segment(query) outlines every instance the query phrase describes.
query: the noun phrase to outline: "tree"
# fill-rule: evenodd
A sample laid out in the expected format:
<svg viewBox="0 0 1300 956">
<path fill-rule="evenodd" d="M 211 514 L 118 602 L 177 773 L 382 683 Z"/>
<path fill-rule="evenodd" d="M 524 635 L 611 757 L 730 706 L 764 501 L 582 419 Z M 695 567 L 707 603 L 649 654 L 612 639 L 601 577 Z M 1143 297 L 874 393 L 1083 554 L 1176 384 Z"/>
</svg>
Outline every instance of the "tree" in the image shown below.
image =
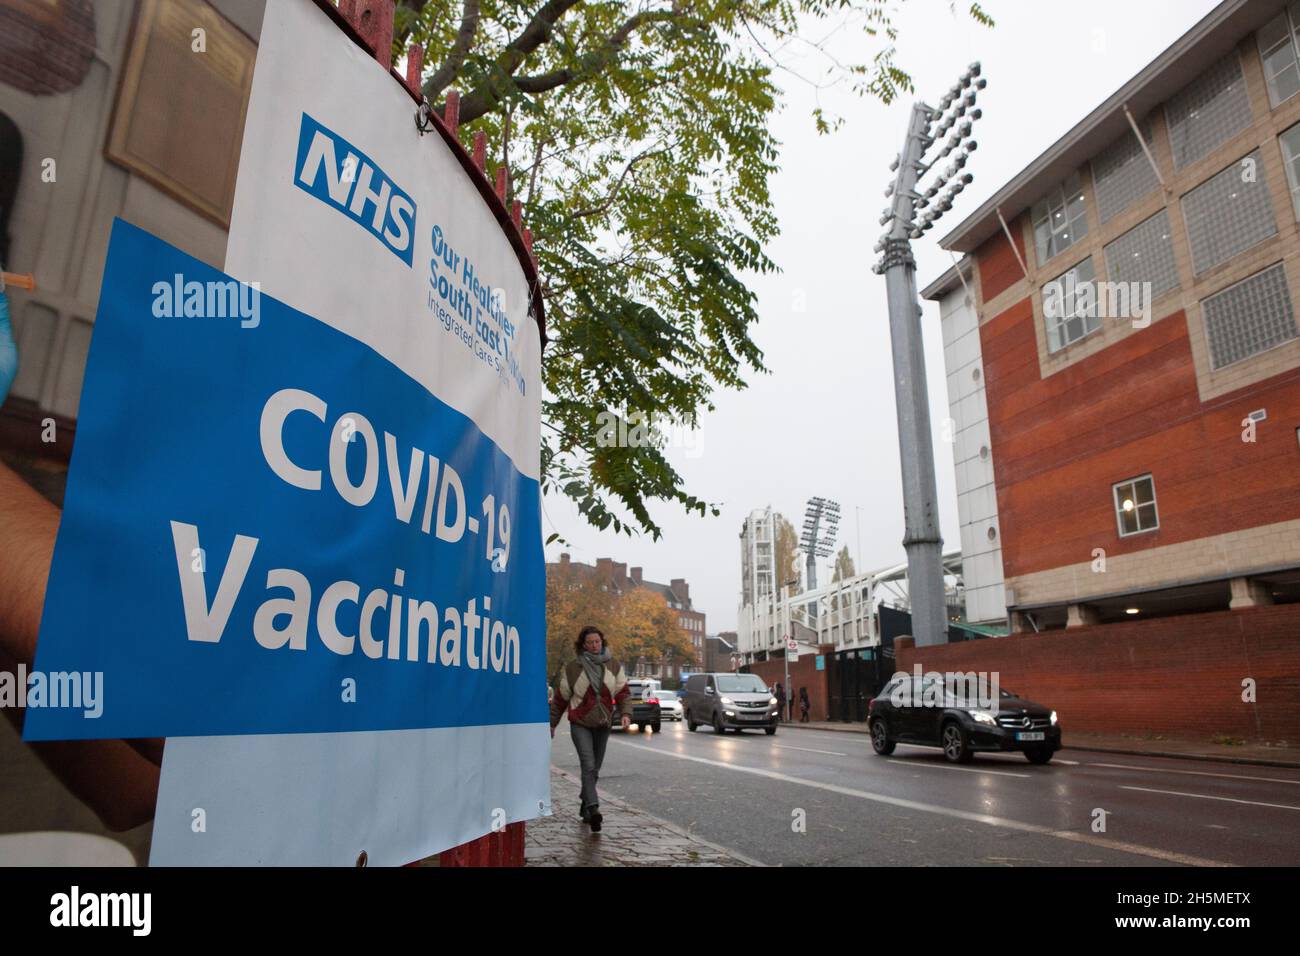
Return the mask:
<svg viewBox="0 0 1300 956">
<path fill-rule="evenodd" d="M 853 560 L 846 544 L 836 555 L 832 578 L 833 582 L 844 580 L 853 577 L 856 573 Z"/>
<path fill-rule="evenodd" d="M 799 576 L 798 562 L 800 557 L 799 544 L 799 537 L 793 525 L 783 515 L 777 515 L 776 522 L 775 562 L 776 584 L 778 592 L 795 593 Z M 786 585 L 791 581 L 797 581 L 792 585 Z"/>
<path fill-rule="evenodd" d="M 638 658 L 645 658 L 649 661 L 682 662 L 694 660 L 694 650 L 690 637 L 680 624 L 677 613 L 671 609 L 663 596 L 649 589 L 638 587 L 624 592 L 618 599 L 615 617 L 616 623 L 609 636 L 615 654 L 629 669 Z"/>
<path fill-rule="evenodd" d="M 616 608 L 618 597 L 612 586 L 612 579 L 589 567 L 569 564 L 548 565 L 547 580 L 547 673 L 554 676 L 562 665 L 576 656 L 574 644 L 581 628 L 589 624 L 600 628 L 608 637 L 615 632 L 617 619 Z"/>
<path fill-rule="evenodd" d="M 854 563 L 846 544 L 837 553 L 832 574 L 832 582 L 837 582 L 851 578 L 855 575 Z M 838 610 L 840 603 L 839 594 L 831 596 L 831 610 Z"/>
<path fill-rule="evenodd" d="M 461 137 L 484 131 L 493 165 L 507 167 L 511 196 L 523 200 L 535 239 L 550 340 L 544 359 L 542 491 L 567 495 L 595 528 L 661 534 L 648 508 L 655 501 L 673 502 L 692 513 L 717 515 L 718 508 L 690 494 L 664 454 L 663 440 L 621 445 L 597 442 L 601 412 L 643 416 L 658 426 L 695 427 L 718 388 L 744 388 L 748 376 L 766 371 L 749 329 L 759 319 L 747 277 L 777 269 L 763 249 L 778 231 L 768 187 L 779 153 L 768 123 L 779 102 L 778 70 L 797 76 L 788 65 L 793 49 L 821 49 L 802 29 L 828 34 L 846 26 L 863 32 L 873 53 L 865 63 L 843 63 L 825 53 L 829 74 L 815 86 L 847 82 L 858 94 L 890 101 L 913 86 L 896 59 L 891 0 L 462 0 L 459 4 L 401 0 L 394 38 L 397 54 L 412 40 L 425 49 L 424 95 L 440 113 L 451 87 L 461 90 Z M 840 121 L 816 109 L 812 120 L 825 133 Z M 992 23 L 976 2 L 968 10 L 977 22 Z"/>
</svg>

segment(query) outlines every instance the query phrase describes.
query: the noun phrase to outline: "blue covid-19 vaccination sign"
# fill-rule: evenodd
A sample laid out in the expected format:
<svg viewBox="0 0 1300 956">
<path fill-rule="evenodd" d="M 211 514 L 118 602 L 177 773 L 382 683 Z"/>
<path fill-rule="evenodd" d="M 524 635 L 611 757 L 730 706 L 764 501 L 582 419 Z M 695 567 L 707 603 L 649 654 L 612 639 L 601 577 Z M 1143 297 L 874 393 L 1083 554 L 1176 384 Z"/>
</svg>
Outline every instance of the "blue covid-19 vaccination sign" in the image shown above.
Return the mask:
<svg viewBox="0 0 1300 956">
<path fill-rule="evenodd" d="M 120 219 L 113 229 L 81 400 L 77 434 L 34 666 L 46 679 L 47 698 L 28 708 L 24 734 L 27 740 L 304 733 L 518 724 L 544 722 L 544 580 L 538 487 L 480 427 L 364 343 L 196 260 Z M 73 674 L 99 688 L 98 712 L 53 698 L 59 674 L 69 689 Z"/>
</svg>

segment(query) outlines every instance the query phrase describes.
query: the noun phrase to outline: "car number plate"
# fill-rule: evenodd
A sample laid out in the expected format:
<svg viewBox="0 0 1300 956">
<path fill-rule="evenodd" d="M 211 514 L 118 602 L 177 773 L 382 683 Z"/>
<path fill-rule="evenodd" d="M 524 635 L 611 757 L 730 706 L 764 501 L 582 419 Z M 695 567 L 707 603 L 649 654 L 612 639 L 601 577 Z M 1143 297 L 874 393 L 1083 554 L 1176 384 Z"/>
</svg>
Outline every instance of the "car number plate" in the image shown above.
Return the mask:
<svg viewBox="0 0 1300 956">
<path fill-rule="evenodd" d="M 1022 741 L 1041 741 L 1045 740 L 1045 733 L 1041 731 L 1036 732 L 1019 732 L 1016 736 L 1017 740 Z"/>
</svg>

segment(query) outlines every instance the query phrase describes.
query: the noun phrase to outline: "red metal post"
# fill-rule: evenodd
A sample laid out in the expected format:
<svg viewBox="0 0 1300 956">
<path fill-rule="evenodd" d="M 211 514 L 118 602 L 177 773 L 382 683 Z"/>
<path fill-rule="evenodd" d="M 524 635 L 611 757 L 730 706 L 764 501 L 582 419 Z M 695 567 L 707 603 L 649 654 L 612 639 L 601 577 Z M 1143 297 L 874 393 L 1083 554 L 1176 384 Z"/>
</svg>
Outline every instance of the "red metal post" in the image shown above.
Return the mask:
<svg viewBox="0 0 1300 956">
<path fill-rule="evenodd" d="M 444 867 L 514 867 L 523 866 L 525 862 L 525 823 L 519 822 L 509 824 L 502 830 L 493 832 L 481 838 L 443 852 L 439 857 L 439 866 Z"/>
<path fill-rule="evenodd" d="M 486 172 L 486 148 L 485 133 L 481 130 L 474 132 L 473 145 L 473 157 L 475 164 L 481 172 Z"/>
<path fill-rule="evenodd" d="M 455 90 L 449 90 L 446 95 L 446 102 L 444 116 L 444 123 L 449 130 L 454 134 L 458 132 L 459 116 L 460 94 Z"/>
<path fill-rule="evenodd" d="M 387 71 L 391 69 L 394 26 L 395 0 L 355 0 L 355 13 L 354 24 L 378 63 Z"/>
<path fill-rule="evenodd" d="M 424 48 L 417 44 L 410 44 L 408 48 L 406 82 L 408 89 L 418 97 L 421 93 Z"/>
</svg>

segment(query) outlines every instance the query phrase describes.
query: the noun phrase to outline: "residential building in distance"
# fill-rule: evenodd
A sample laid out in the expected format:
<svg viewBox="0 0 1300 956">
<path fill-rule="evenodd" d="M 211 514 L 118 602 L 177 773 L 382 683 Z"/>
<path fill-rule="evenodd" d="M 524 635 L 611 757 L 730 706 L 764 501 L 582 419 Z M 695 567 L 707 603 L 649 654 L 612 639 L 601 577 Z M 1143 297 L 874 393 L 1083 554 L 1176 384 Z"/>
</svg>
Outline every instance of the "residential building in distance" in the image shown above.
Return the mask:
<svg viewBox="0 0 1300 956">
<path fill-rule="evenodd" d="M 1273 0 L 1226 0 L 1003 186 L 940 242 L 966 259 L 923 292 L 941 305 L 951 407 L 958 439 L 955 449 L 968 613 L 973 620 L 996 615 L 1001 586 L 1012 631 L 1040 630 L 1300 601 L 1300 338 L 1295 314 L 1300 272 L 1300 5 Z"/>
<path fill-rule="evenodd" d="M 716 635 L 709 635 L 705 637 L 703 670 L 710 673 L 734 671 L 738 669 L 739 659 L 737 655 L 737 632 L 721 632 Z"/>
<path fill-rule="evenodd" d="M 594 565 L 571 561 L 570 554 L 562 553 L 558 562 L 549 563 L 547 567 L 563 567 L 590 575 L 604 582 L 618 594 L 637 588 L 646 588 L 660 594 L 677 616 L 679 625 L 687 632 L 694 649 L 694 669 L 704 667 L 706 614 L 695 609 L 691 601 L 689 584 L 684 578 L 674 578 L 667 584 L 645 580 L 642 567 L 628 567 L 626 563 L 616 562 L 609 558 L 598 558 Z M 624 661 L 632 676 L 680 679 L 682 662 L 663 660 Z"/>
</svg>

